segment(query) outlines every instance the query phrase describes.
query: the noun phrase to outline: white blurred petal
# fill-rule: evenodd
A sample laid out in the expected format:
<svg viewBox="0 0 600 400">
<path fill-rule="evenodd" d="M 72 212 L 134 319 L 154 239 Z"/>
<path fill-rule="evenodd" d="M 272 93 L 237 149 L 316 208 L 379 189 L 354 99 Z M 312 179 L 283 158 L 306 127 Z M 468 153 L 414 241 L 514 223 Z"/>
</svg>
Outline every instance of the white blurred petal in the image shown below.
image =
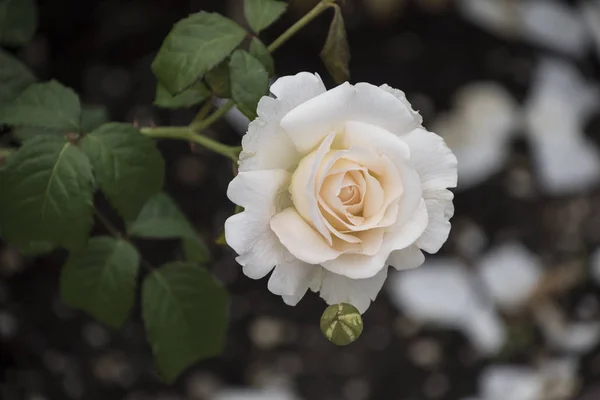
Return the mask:
<svg viewBox="0 0 600 400">
<path fill-rule="evenodd" d="M 499 351 L 505 340 L 505 329 L 502 321 L 491 304 L 483 300 L 474 289 L 474 282 L 462 263 L 452 259 L 433 259 L 417 269 L 395 273 L 390 276 L 388 288 L 392 302 L 410 317 L 418 321 L 435 324 L 440 326 L 462 330 L 476 348 L 483 354 L 493 354 Z"/>
<path fill-rule="evenodd" d="M 583 0 L 579 2 L 581 15 L 587 26 L 591 35 L 596 46 L 597 56 L 600 57 L 600 0 Z"/>
<path fill-rule="evenodd" d="M 600 247 L 594 251 L 590 257 L 590 273 L 596 284 L 600 285 Z"/>
<path fill-rule="evenodd" d="M 466 305 L 475 300 L 469 276 L 460 262 L 449 259 L 434 259 L 428 261 L 421 267 L 411 270 L 391 274 L 388 287 L 391 300 L 410 317 L 418 321 L 430 322 L 447 327 L 456 327 L 460 326 L 465 317 Z"/>
<path fill-rule="evenodd" d="M 482 28 L 487 29 L 500 36 L 512 36 L 516 34 L 516 30 L 518 26 L 518 14 L 514 4 L 509 1 L 499 0 L 459 0 L 459 10 L 464 17 Z"/>
<path fill-rule="evenodd" d="M 520 120 L 517 103 L 507 90 L 497 84 L 489 82 L 480 82 L 467 85 L 459 90 L 454 102 L 454 107 L 449 114 L 443 115 L 434 123 L 433 130 L 444 138 L 458 160 L 459 189 L 464 189 L 479 183 L 503 168 L 509 155 L 509 143 Z"/>
<path fill-rule="evenodd" d="M 480 299 L 473 301 L 467 305 L 466 319 L 463 321 L 462 326 L 463 331 L 475 348 L 481 353 L 485 355 L 494 355 L 498 353 L 506 341 L 507 337 L 505 326 L 503 321 L 492 305 Z"/>
<path fill-rule="evenodd" d="M 573 8 L 561 2 L 554 0 L 524 0 L 517 3 L 519 6 L 522 23 L 522 36 L 529 42 L 572 55 L 578 56 L 583 54 L 589 44 L 589 37 L 584 24 L 579 15 Z"/>
<path fill-rule="evenodd" d="M 522 366 L 504 365 L 493 365 L 484 369 L 479 380 L 480 391 L 484 400 L 542 400 L 541 396 L 543 392 L 544 382 L 543 377 L 536 371 L 532 368 Z"/>
<path fill-rule="evenodd" d="M 220 389 L 217 393 L 210 397 L 210 400 L 301 400 L 295 393 L 285 388 L 275 387 L 273 388 L 258 389 L 254 388 L 228 388 Z"/>
<path fill-rule="evenodd" d="M 567 5 L 555 0 L 460 0 L 460 11 L 464 17 L 483 28 L 503 37 L 519 37 L 525 41 L 574 56 L 581 56 L 589 45 L 589 37 L 578 13 Z"/>
<path fill-rule="evenodd" d="M 493 249 L 486 253 L 478 263 L 479 274 L 490 294 L 501 308 L 513 311 L 518 309 L 523 303 L 529 299 L 542 277 L 542 271 L 539 259 L 519 243 L 509 243 Z"/>
<path fill-rule="evenodd" d="M 600 341 L 600 322 L 595 321 L 585 322 L 567 322 L 564 318 L 553 306 L 547 305 L 536 307 L 536 312 L 535 316 L 542 331 L 548 342 L 556 349 L 567 352 L 577 354 L 582 354 L 587 352 L 596 346 Z"/>
<path fill-rule="evenodd" d="M 540 64 L 531 94 L 525 106 L 527 129 L 534 157 L 536 171 L 544 191 L 554 194 L 563 194 L 584 190 L 597 183 L 600 177 L 600 155 L 596 146 L 583 134 L 583 123 L 590 112 L 600 105 L 600 92 L 597 86 L 584 80 L 574 66 L 558 60 L 547 59 Z"/>
</svg>

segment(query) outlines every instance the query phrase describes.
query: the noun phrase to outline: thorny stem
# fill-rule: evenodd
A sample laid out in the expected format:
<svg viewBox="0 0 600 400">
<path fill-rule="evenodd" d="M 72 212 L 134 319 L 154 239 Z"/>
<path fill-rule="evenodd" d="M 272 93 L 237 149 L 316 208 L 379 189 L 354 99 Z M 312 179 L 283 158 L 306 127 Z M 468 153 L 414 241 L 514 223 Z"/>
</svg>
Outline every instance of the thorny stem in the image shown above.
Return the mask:
<svg viewBox="0 0 600 400">
<path fill-rule="evenodd" d="M 161 138 L 180 139 L 193 142 L 237 162 L 241 147 L 226 145 L 202 135 L 201 132 L 217 121 L 235 106 L 235 101 L 230 99 L 226 104 L 207 117 L 206 116 L 212 105 L 212 101 L 209 100 L 201 109 L 191 124 L 186 127 L 168 127 L 142 128 L 141 133 L 148 136 L 156 138 Z M 333 5 L 336 0 L 321 0 L 315 7 L 289 28 L 267 47 L 269 51 L 273 52 L 280 47 L 295 34 L 324 11 Z"/>
<path fill-rule="evenodd" d="M 118 239 L 121 239 L 133 244 L 130 239 L 111 223 L 109 219 L 105 216 L 98 210 L 94 208 L 94 212 L 99 221 L 104 225 L 111 235 Z M 140 262 L 142 266 L 152 272 L 156 268 L 144 259 L 140 257 Z"/>
</svg>

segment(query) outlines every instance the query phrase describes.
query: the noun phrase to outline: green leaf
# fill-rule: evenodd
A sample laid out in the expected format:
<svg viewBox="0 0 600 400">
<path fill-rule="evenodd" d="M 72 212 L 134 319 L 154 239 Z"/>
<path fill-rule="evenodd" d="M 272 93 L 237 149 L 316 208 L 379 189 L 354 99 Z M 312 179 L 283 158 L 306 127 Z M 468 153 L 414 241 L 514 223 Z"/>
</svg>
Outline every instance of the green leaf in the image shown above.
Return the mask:
<svg viewBox="0 0 600 400">
<path fill-rule="evenodd" d="M 81 130 L 84 132 L 90 132 L 98 127 L 108 121 L 108 110 L 103 106 L 84 106 L 81 116 Z M 18 141 L 25 141 L 40 135 L 64 135 L 69 132 L 67 130 L 24 126 L 13 129 L 12 134 Z"/>
<path fill-rule="evenodd" d="M 0 123 L 15 126 L 25 126 L 51 128 L 72 131 L 79 131 L 80 125 L 81 106 L 77 94 L 70 89 L 53 80 L 49 82 L 32 84 L 24 90 L 21 94 L 14 102 L 0 110 Z"/>
<path fill-rule="evenodd" d="M 232 97 L 235 101 L 238 107 L 246 116 L 252 120 L 256 117 L 256 109 L 260 98 L 268 93 L 268 73 L 263 64 L 247 52 L 243 50 L 236 50 L 231 57 L 230 64 L 230 73 Z"/>
<path fill-rule="evenodd" d="M 166 38 L 152 65 L 152 69 L 159 80 L 170 93 L 176 94 L 191 86 L 196 81 L 203 77 L 206 72 L 223 60 L 239 45 L 246 35 L 246 31 L 232 20 L 215 13 L 200 12 L 178 22 Z"/>
<path fill-rule="evenodd" d="M 286 10 L 287 4 L 281 1 L 269 0 L 244 0 L 244 13 L 249 25 L 255 33 L 258 33 L 275 22 Z"/>
<path fill-rule="evenodd" d="M 81 118 L 81 128 L 83 132 L 87 133 L 91 132 L 105 123 L 109 120 L 108 111 L 105 106 L 97 105 L 90 105 L 88 106 L 84 106 L 82 111 Z"/>
<path fill-rule="evenodd" d="M 37 21 L 37 12 L 34 0 L 0 0 L 0 44 L 15 46 L 23 45 L 30 41 L 35 33 Z"/>
<path fill-rule="evenodd" d="M 267 48 L 261 40 L 255 37 L 251 41 L 249 49 L 249 53 L 261 62 L 267 71 L 269 76 L 273 76 L 275 71 L 275 67 L 273 58 L 271 54 Z"/>
<path fill-rule="evenodd" d="M 229 61 L 225 60 L 212 69 L 206 73 L 205 78 L 208 85 L 212 91 L 217 97 L 224 98 L 230 98 L 231 96 L 230 76 L 229 65 Z"/>
<path fill-rule="evenodd" d="M 8 158 L 2 174 L 2 190 L 0 190 L 0 224 L 3 228 L 3 234 L 7 240 L 20 247 L 28 246 L 33 242 L 47 242 L 71 249 L 82 246 L 86 242 L 93 220 L 93 176 L 91 166 L 86 156 L 78 148 L 61 137 L 51 136 L 38 136 L 24 143 L 22 147 Z"/>
<path fill-rule="evenodd" d="M 343 17 L 340 7 L 336 4 L 334 4 L 335 13 L 331 24 L 326 42 L 320 54 L 321 57 L 328 71 L 336 83 L 342 83 L 349 80 L 350 75 L 349 68 L 350 54 Z"/>
<path fill-rule="evenodd" d="M 153 140 L 141 134 L 131 124 L 109 123 L 100 127 L 84 137 L 81 143 L 82 149 L 88 156 L 93 166 L 98 185 L 111 203 L 124 219 L 129 221 L 135 219 L 141 209 L 148 199 L 161 190 L 164 179 L 164 161 Z"/>
<path fill-rule="evenodd" d="M 197 262 L 203 264 L 210 262 L 210 252 L 206 244 L 198 237 L 193 238 L 187 238 L 183 240 L 183 250 L 185 255 L 185 259 L 189 261 Z"/>
<path fill-rule="evenodd" d="M 154 105 L 165 108 L 173 109 L 182 108 L 188 108 L 205 100 L 211 96 L 211 92 L 202 82 L 198 82 L 191 87 L 176 95 L 172 95 L 162 84 L 158 83 L 155 96 Z"/>
<path fill-rule="evenodd" d="M 128 233 L 132 236 L 143 238 L 193 238 L 197 236 L 195 231 L 185 216 L 170 196 L 163 192 L 155 195 L 147 201 L 137 217 L 137 219 L 128 225 Z"/>
<path fill-rule="evenodd" d="M 19 60 L 8 53 L 0 49 L 0 86 L 3 90 L 0 90 L 0 106 L 8 103 L 14 100 L 26 87 L 35 82 L 36 78 L 29 68 Z"/>
<path fill-rule="evenodd" d="M 31 256 L 33 257 L 49 253 L 57 247 L 53 244 L 48 242 L 38 241 L 40 242 L 31 242 L 26 244 L 25 246 L 19 247 L 19 251 L 23 254 L 27 256 Z"/>
<path fill-rule="evenodd" d="M 192 263 L 174 262 L 163 266 L 148 276 L 144 281 L 142 291 L 142 314 L 148 338 L 159 370 L 166 383 L 172 383 L 182 371 L 197 361 L 220 354 L 225 342 L 229 301 L 227 292 L 207 271 Z"/>
<path fill-rule="evenodd" d="M 128 317 L 132 308 L 135 296 L 136 278 L 138 273 L 140 257 L 136 248 L 126 241 L 105 236 L 91 238 L 84 248 L 71 253 L 61 272 L 61 294 L 64 302 L 72 307 L 83 310 L 104 323 L 114 328 L 120 328 Z"/>
<path fill-rule="evenodd" d="M 164 193 L 159 193 L 150 199 L 144 206 L 140 212 L 136 220 L 128 225 L 128 234 L 135 237 L 151 239 L 162 239 L 179 238 L 183 239 L 183 247 L 186 259 L 203 263 L 207 262 L 210 258 L 210 252 L 188 220 L 171 197 Z"/>
</svg>

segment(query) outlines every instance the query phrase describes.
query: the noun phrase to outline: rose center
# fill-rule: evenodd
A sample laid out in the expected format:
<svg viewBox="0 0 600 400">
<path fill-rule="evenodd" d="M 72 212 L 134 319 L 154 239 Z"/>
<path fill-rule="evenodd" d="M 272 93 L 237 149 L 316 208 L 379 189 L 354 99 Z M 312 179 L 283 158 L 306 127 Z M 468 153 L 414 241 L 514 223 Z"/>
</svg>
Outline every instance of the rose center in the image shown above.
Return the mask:
<svg viewBox="0 0 600 400">
<path fill-rule="evenodd" d="M 358 191 L 356 185 L 354 185 L 350 186 L 342 187 L 338 196 L 338 197 L 342 202 L 342 204 L 347 205 L 353 203 L 355 203 L 355 198 L 358 197 Z"/>
</svg>

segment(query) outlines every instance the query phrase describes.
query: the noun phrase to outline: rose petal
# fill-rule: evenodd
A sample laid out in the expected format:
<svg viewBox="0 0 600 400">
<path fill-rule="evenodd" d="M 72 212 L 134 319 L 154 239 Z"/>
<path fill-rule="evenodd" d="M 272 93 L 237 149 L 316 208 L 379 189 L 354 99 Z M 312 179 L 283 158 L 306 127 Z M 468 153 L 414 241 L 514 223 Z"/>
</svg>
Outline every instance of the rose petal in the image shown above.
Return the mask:
<svg viewBox="0 0 600 400">
<path fill-rule="evenodd" d="M 412 108 L 412 106 L 407 99 L 405 93 L 398 89 L 393 88 L 386 84 L 384 84 L 379 87 L 383 90 L 391 94 L 395 97 L 401 102 L 402 102 L 409 111 L 416 124 L 421 125 L 422 123 L 422 118 L 420 114 Z"/>
<path fill-rule="evenodd" d="M 277 100 L 269 97 L 263 97 L 260 101 L 258 107 L 259 113 L 259 117 L 249 124 L 247 133 L 242 137 L 242 151 L 239 157 L 239 170 L 244 171 L 268 169 L 292 169 L 299 161 L 301 156 L 289 138 L 283 131 L 279 124 L 279 122 L 286 111 L 285 107 Z"/>
<path fill-rule="evenodd" d="M 325 261 L 330 260 L 338 256 L 341 253 L 330 247 L 320 234 L 313 229 L 298 213 L 294 208 L 290 207 L 272 217 L 270 223 L 271 228 L 288 251 L 297 258 L 310 264 L 319 264 Z"/>
<path fill-rule="evenodd" d="M 408 134 L 400 138 L 409 145 L 411 152 L 411 163 L 420 176 L 424 197 L 427 197 L 427 192 L 431 190 L 444 189 L 457 186 L 457 159 L 440 136 L 421 128 L 413 131 Z"/>
<path fill-rule="evenodd" d="M 325 301 L 328 304 L 348 303 L 356 307 L 360 313 L 364 313 L 368 308 L 372 300 L 375 300 L 382 288 L 387 276 L 387 266 L 374 276 L 366 279 L 352 279 L 326 271 L 321 275 L 319 281 L 310 286 L 315 291 L 320 291 L 320 295 Z"/>
<path fill-rule="evenodd" d="M 416 170 L 409 165 L 405 165 L 399 169 L 403 187 L 402 195 L 398 202 L 397 224 L 401 224 L 408 220 L 413 214 L 421 202 L 423 196 L 421 180 Z"/>
<path fill-rule="evenodd" d="M 240 172 L 231 182 L 228 188 L 227 194 L 231 201 L 244 207 L 244 211 L 228 218 L 225 223 L 225 235 L 227 243 L 239 254 L 237 260 L 243 267 L 244 274 L 253 279 L 259 279 L 265 276 L 287 253 L 277 237 L 270 228 L 269 223 L 271 217 L 277 213 L 277 198 L 280 192 L 286 190 L 291 175 L 285 170 L 267 170 L 261 171 Z"/>
<path fill-rule="evenodd" d="M 377 214 L 383 208 L 384 204 L 384 191 L 381 185 L 378 180 L 368 173 L 365 173 L 365 179 L 367 184 L 366 187 L 366 191 L 364 195 L 364 204 L 363 217 L 367 219 Z"/>
<path fill-rule="evenodd" d="M 416 242 L 423 234 L 428 225 L 429 220 L 428 211 L 425 201 L 421 199 L 420 204 L 408 220 L 403 223 L 398 223 L 388 228 L 388 234 L 386 234 L 384 240 L 385 240 L 384 247 L 388 247 L 390 252 L 394 250 L 398 250 L 406 248 Z"/>
<path fill-rule="evenodd" d="M 318 200 L 323 212 L 322 213 L 325 219 L 325 223 L 330 232 L 343 241 L 351 243 L 359 243 L 362 241 L 355 236 L 342 233 L 339 230 L 345 228 L 345 226 L 339 222 L 339 218 L 336 214 L 341 213 L 341 214 L 345 213 L 344 207 L 337 195 L 339 192 L 343 181 L 346 174 L 342 173 L 338 173 L 327 177 L 323 182 Z M 334 206 L 329 207 L 330 203 Z M 327 206 L 327 210 L 323 209 Z"/>
<path fill-rule="evenodd" d="M 384 233 L 384 229 L 380 228 L 375 228 L 370 230 L 356 233 L 357 237 L 361 240 L 361 246 L 360 253 L 368 256 L 372 256 L 379 252 L 381 248 L 383 241 Z"/>
<path fill-rule="evenodd" d="M 412 245 L 404 249 L 393 251 L 388 258 L 387 263 L 393 267 L 398 270 L 402 270 L 411 269 L 418 267 L 424 263 L 425 259 L 424 255 L 417 245 Z"/>
<path fill-rule="evenodd" d="M 354 86 L 345 83 L 304 103 L 291 111 L 282 119 L 281 124 L 301 153 L 308 153 L 316 147 L 330 131 L 341 131 L 346 121 L 352 120 L 369 123 L 383 128 L 397 135 L 409 132 L 420 125 L 420 121 L 415 118 L 405 103 L 386 91 L 368 83 L 359 83 Z"/>
<path fill-rule="evenodd" d="M 296 259 L 291 260 L 278 263 L 270 277 L 268 283 L 268 288 L 273 294 L 284 296 L 298 296 L 301 292 L 302 296 L 307 290 L 312 279 L 314 269 L 319 267 L 305 263 Z"/>
<path fill-rule="evenodd" d="M 290 110 L 305 102 L 326 92 L 327 90 L 318 74 L 313 74 L 305 72 L 301 72 L 295 75 L 281 77 L 271 85 L 270 92 L 276 96 L 278 100 L 285 104 L 289 110 Z"/>
<path fill-rule="evenodd" d="M 320 189 L 321 181 L 318 188 L 316 183 L 317 179 L 317 174 L 325 156 L 328 152 L 336 134 L 333 132 L 329 134 L 316 151 L 303 158 L 293 175 L 290 187 L 290 191 L 294 205 L 299 214 L 307 221 L 309 221 L 330 245 L 332 242 L 331 235 L 326 225 L 325 220 L 320 211 L 318 206 L 317 195 Z"/>
<path fill-rule="evenodd" d="M 428 219 L 426 206 L 423 200 L 411 218 L 402 225 L 396 225 L 393 232 L 389 232 L 385 234 L 379 251 L 375 255 L 371 256 L 359 254 L 341 254 L 337 258 L 327 261 L 321 263 L 324 268 L 334 273 L 354 279 L 362 279 L 371 277 L 380 271 L 386 264 L 389 254 L 394 250 L 403 249 L 413 244 L 422 234 L 427 226 Z"/>
<path fill-rule="evenodd" d="M 422 236 L 418 239 L 417 244 L 420 248 L 431 254 L 436 253 L 447 240 L 451 227 L 449 220 L 454 215 L 454 207 L 452 201 L 453 197 L 453 193 L 447 190 L 440 190 L 435 192 L 431 191 L 429 194 L 430 198 L 424 199 L 426 204 L 429 217 L 429 222 L 425 231 Z"/>
<path fill-rule="evenodd" d="M 257 110 L 258 118 L 249 125 L 247 134 L 242 137 L 242 146 L 243 150 L 240 156 L 239 171 L 267 169 L 289 169 L 297 164 L 300 159 L 300 155 L 291 141 L 280 126 L 281 119 L 292 109 L 308 100 L 325 92 L 326 89 L 318 75 L 303 72 L 296 75 L 283 77 L 277 80 L 271 87 L 271 92 L 276 95 L 277 99 L 264 96 L 260 101 Z"/>
<path fill-rule="evenodd" d="M 346 121 L 342 144 L 346 148 L 358 147 L 367 149 L 374 154 L 380 155 L 384 154 L 393 159 L 400 158 L 400 162 L 406 162 L 410 160 L 410 147 L 398 137 L 389 131 L 374 125 L 362 122 L 350 120 L 352 121 Z"/>
<path fill-rule="evenodd" d="M 327 261 L 321 263 L 322 266 L 329 271 L 353 279 L 362 279 L 369 278 L 375 275 L 379 272 L 386 266 L 386 261 L 390 251 L 383 248 L 373 256 L 353 253 L 346 253 L 340 254 L 337 258 Z"/>
</svg>

